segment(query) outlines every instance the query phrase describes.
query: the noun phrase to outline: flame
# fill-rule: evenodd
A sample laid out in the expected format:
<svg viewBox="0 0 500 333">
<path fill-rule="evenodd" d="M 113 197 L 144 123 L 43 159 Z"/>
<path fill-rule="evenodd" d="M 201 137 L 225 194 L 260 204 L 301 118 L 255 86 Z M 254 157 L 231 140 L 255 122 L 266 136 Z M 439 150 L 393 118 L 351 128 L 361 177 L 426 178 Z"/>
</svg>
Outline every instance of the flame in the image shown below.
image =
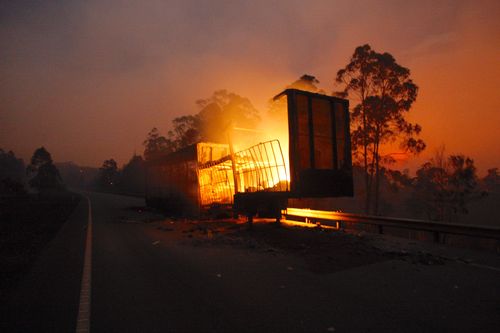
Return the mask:
<svg viewBox="0 0 500 333">
<path fill-rule="evenodd" d="M 285 216 L 286 215 L 301 217 L 315 219 L 313 218 L 328 220 L 340 220 L 340 216 L 338 212 L 332 211 L 328 211 L 314 210 L 306 208 L 288 208 L 282 212 Z"/>
<path fill-rule="evenodd" d="M 318 228 L 335 230 L 339 230 L 339 228 L 338 227 L 326 225 L 318 223 L 312 223 L 302 222 L 291 220 L 281 220 L 281 222 L 289 226 L 301 227 L 306 228 Z"/>
<path fill-rule="evenodd" d="M 231 137 L 235 152 L 244 150 L 261 143 L 275 140 L 279 141 L 280 149 L 283 156 L 285 167 L 279 169 L 279 177 L 280 181 L 285 181 L 290 182 L 289 147 L 289 134 L 287 108 L 285 98 L 282 98 L 274 105 L 272 110 L 263 116 L 258 128 L 254 129 L 250 129 L 239 127 L 233 127 Z M 267 187 L 272 187 L 278 185 L 278 181 L 272 184 L 267 184 Z M 261 165 L 255 167 L 265 167 L 267 166 Z"/>
<path fill-rule="evenodd" d="M 284 156 L 279 141 L 275 140 L 263 142 L 231 155 L 227 155 L 217 160 L 210 160 L 204 163 L 199 162 L 198 169 L 199 199 L 202 206 L 217 204 L 231 204 L 233 199 L 234 192 L 258 192 L 262 191 L 271 192 L 289 192 L 289 179 Z M 221 145 L 215 145 L 211 148 L 209 143 L 200 143 L 197 149 L 203 149 L 209 147 L 213 150 L 217 148 L 222 149 Z M 199 156 L 206 156 L 202 152 Z M 214 155 L 212 150 L 210 156 Z"/>
<path fill-rule="evenodd" d="M 280 192 L 289 191 L 290 178 L 288 121 L 286 107 L 286 103 L 281 102 L 272 114 L 268 113 L 262 119 L 258 128 L 228 127 L 227 133 L 228 143 L 225 147 L 228 153 L 224 157 L 217 155 L 218 159 L 199 159 L 198 176 L 200 202 L 202 206 L 217 204 L 232 204 L 235 192 L 280 191 Z M 233 157 L 229 152 L 232 144 Z M 207 142 L 202 145 L 212 145 Z"/>
<path fill-rule="evenodd" d="M 288 208 L 282 211 L 282 215 L 288 218 L 292 217 L 296 217 L 303 218 L 306 222 L 301 222 L 288 219 L 284 221 L 287 224 L 299 226 L 304 227 L 319 227 L 327 229 L 339 230 L 340 226 L 339 221 L 341 220 L 338 212 L 332 211 L 313 210 L 308 208 L 292 208 L 288 207 Z M 322 224 L 317 220 L 328 221 L 333 221 L 336 225 L 328 225 Z"/>
</svg>

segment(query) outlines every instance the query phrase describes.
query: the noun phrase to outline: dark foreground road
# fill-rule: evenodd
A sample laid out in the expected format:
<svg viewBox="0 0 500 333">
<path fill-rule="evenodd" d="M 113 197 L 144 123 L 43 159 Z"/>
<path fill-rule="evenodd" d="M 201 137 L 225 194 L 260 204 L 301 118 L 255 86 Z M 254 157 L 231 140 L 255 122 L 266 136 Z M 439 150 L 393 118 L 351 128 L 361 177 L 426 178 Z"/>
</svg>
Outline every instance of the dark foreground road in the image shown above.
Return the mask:
<svg viewBox="0 0 500 333">
<path fill-rule="evenodd" d="M 160 235 L 157 224 L 143 222 L 154 217 L 131 208 L 143 206 L 143 200 L 120 196 L 90 193 L 89 197 L 92 205 L 93 239 L 90 332 L 464 332 L 496 332 L 500 326 L 500 271 L 451 261 L 441 265 L 422 265 L 400 260 L 387 260 L 325 274 L 313 273 L 300 257 L 283 253 L 279 255 L 234 247 L 193 246 Z M 14 331 L 57 332 L 75 332 L 76 325 L 86 220 L 85 208 L 83 204 L 54 241 L 55 250 L 45 252 L 41 262 L 15 295 L 10 318 L 19 324 Z"/>
</svg>

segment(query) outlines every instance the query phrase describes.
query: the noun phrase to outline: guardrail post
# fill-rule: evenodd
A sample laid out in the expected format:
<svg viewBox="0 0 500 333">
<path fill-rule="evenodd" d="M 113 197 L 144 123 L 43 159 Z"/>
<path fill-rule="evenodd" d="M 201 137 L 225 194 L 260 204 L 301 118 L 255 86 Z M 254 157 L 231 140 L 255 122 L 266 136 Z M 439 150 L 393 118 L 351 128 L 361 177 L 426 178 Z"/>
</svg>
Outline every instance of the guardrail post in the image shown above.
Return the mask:
<svg viewBox="0 0 500 333">
<path fill-rule="evenodd" d="M 378 225 L 378 230 L 379 234 L 383 234 L 383 226 L 382 225 Z"/>
</svg>

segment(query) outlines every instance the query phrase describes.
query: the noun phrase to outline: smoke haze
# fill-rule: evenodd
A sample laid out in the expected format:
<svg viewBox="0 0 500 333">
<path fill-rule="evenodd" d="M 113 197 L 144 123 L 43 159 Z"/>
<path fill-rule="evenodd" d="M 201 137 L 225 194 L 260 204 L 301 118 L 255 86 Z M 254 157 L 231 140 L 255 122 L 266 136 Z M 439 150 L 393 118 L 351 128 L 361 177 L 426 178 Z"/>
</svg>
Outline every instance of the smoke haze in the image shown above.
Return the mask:
<svg viewBox="0 0 500 333">
<path fill-rule="evenodd" d="M 112 156 L 122 165 L 134 152 L 143 153 L 142 142 L 151 128 L 155 126 L 165 133 L 174 117 L 199 112 L 194 101 L 211 95 L 215 90 L 226 89 L 248 98 L 264 114 L 269 99 L 304 73 L 315 75 L 320 81 L 320 87 L 328 92 L 334 90 L 335 72 L 347 63 L 356 46 L 368 43 L 378 52 L 390 52 L 402 66 L 409 67 L 420 91 L 410 119 L 423 125 L 422 137 L 428 144 L 428 151 L 418 159 L 401 162 L 401 167 L 415 167 L 439 145 L 445 144 L 449 153 L 460 152 L 475 158 L 480 170 L 500 165 L 500 135 L 496 124 L 500 123 L 500 63 L 500 3 L 495 1 L 359 1 L 353 4 L 349 1 L 69 1 L 1 1 L 0 9 L 0 148 L 11 149 L 27 160 L 38 146 L 44 145 L 58 161 L 73 161 L 79 164 L 96 166 Z"/>
</svg>

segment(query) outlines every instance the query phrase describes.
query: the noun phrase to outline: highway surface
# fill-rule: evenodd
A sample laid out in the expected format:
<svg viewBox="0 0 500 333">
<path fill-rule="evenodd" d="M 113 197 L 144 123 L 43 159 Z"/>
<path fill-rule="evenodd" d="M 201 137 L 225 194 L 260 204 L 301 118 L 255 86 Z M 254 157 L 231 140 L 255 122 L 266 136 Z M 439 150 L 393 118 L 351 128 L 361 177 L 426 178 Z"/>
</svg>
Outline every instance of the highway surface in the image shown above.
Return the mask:
<svg viewBox="0 0 500 333">
<path fill-rule="evenodd" d="M 142 199 L 99 193 L 86 193 L 90 201 L 92 226 L 92 253 L 87 259 L 90 269 L 89 297 L 82 296 L 81 290 L 88 222 L 89 204 L 84 199 L 13 296 L 3 316 L 3 331 L 24 332 L 77 332 L 77 318 L 86 324 L 78 326 L 81 331 L 108 332 L 496 332 L 500 325 L 500 270 L 493 266 L 480 267 L 453 261 L 440 265 L 422 265 L 400 260 L 385 260 L 325 274 L 311 272 L 300 257 L 283 253 L 279 255 L 235 247 L 206 247 L 170 240 L 158 231 L 158 224 L 145 222 L 159 217 L 136 209 L 145 205 Z M 90 311 L 82 314 L 81 305 L 87 303 Z"/>
</svg>

